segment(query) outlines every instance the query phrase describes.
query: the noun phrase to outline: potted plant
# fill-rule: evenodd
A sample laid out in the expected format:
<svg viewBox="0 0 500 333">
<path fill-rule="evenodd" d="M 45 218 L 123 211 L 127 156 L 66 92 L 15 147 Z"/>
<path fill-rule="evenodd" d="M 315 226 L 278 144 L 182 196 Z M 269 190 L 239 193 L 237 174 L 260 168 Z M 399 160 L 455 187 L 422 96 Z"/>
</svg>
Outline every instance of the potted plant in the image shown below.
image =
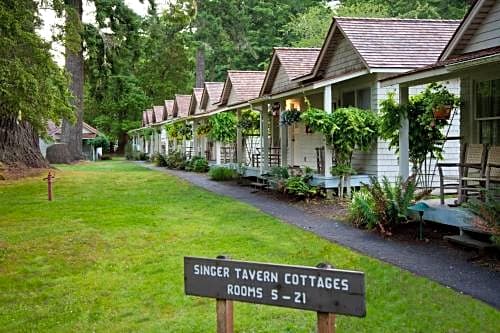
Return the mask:
<svg viewBox="0 0 500 333">
<path fill-rule="evenodd" d="M 287 110 L 281 113 L 281 124 L 285 126 L 289 126 L 301 120 L 301 114 L 299 110 L 295 109 L 290 109 L 292 110 Z"/>
<path fill-rule="evenodd" d="M 429 87 L 432 92 L 432 100 L 430 101 L 430 105 L 432 109 L 435 120 L 448 120 L 450 117 L 452 109 L 457 106 L 459 102 L 457 97 L 440 84 L 433 83 Z"/>
</svg>

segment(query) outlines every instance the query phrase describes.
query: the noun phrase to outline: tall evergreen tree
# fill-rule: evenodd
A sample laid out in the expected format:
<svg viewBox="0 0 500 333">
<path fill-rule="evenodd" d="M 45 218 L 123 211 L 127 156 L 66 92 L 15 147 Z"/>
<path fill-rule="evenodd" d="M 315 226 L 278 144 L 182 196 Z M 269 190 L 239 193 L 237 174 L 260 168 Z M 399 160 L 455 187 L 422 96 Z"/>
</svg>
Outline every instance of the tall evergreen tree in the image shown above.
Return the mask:
<svg viewBox="0 0 500 333">
<path fill-rule="evenodd" d="M 51 120 L 57 123 L 61 118 L 72 119 L 73 111 L 70 101 L 71 94 L 68 89 L 68 81 L 63 72 L 54 61 L 50 53 L 50 44 L 42 40 L 35 30 L 40 27 L 37 3 L 31 0 L 0 0 L 0 156 L 0 162 L 11 165 L 23 164 L 29 167 L 46 167 L 47 163 L 41 154 L 38 144 L 38 136 L 46 134 L 47 122 Z"/>
</svg>

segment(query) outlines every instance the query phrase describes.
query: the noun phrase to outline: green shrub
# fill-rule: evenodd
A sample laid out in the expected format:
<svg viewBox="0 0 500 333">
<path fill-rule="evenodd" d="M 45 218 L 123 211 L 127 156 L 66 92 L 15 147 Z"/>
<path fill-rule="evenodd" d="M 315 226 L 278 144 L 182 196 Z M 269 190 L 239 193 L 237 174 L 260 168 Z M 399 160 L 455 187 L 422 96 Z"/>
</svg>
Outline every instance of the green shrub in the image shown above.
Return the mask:
<svg viewBox="0 0 500 333">
<path fill-rule="evenodd" d="M 377 216 L 375 212 L 375 203 L 370 193 L 364 187 L 359 191 L 354 193 L 351 200 L 351 204 L 349 208 L 349 214 L 348 219 L 357 227 L 362 227 L 372 229 L 376 226 L 377 222 Z"/>
<path fill-rule="evenodd" d="M 500 246 L 500 200 L 496 199 L 498 190 L 492 190 L 486 194 L 486 201 L 481 201 L 476 199 L 472 199 L 467 205 L 466 207 L 480 218 L 475 220 L 474 223 L 477 227 L 486 232 L 492 235 L 491 240 L 498 246 Z"/>
<path fill-rule="evenodd" d="M 103 161 L 109 160 L 113 160 L 112 159 L 111 155 L 105 154 L 103 155 L 101 155 L 100 159 Z"/>
<path fill-rule="evenodd" d="M 287 193 L 300 197 L 307 199 L 317 194 L 317 189 L 309 184 L 307 178 L 303 176 L 294 176 L 289 178 L 285 182 L 285 189 Z"/>
<path fill-rule="evenodd" d="M 181 170 L 185 169 L 187 162 L 187 161 L 184 155 L 179 151 L 176 151 L 169 154 L 166 159 L 166 167 L 170 169 L 176 169 Z"/>
<path fill-rule="evenodd" d="M 209 166 L 208 161 L 204 158 L 199 158 L 194 161 L 192 165 L 192 169 L 194 172 L 203 173 L 208 171 L 209 170 Z"/>
<path fill-rule="evenodd" d="M 155 153 L 152 158 L 153 163 L 157 166 L 160 167 L 166 167 L 167 165 L 167 155 L 159 153 Z"/>
<path fill-rule="evenodd" d="M 270 171 L 269 173 L 271 177 L 278 180 L 287 179 L 290 177 L 287 167 L 273 166 Z"/>
<path fill-rule="evenodd" d="M 350 220 L 355 225 L 369 228 L 378 227 L 381 233 L 391 235 L 391 228 L 396 225 L 407 222 L 408 207 L 414 200 L 416 187 L 414 175 L 410 177 L 404 182 L 399 176 L 393 186 L 386 176 L 380 182 L 376 177 L 371 176 L 369 185 L 364 184 L 362 190 L 365 193 L 355 194 L 352 200 L 350 210 Z"/>
<path fill-rule="evenodd" d="M 214 167 L 210 169 L 209 174 L 209 175 L 212 180 L 219 181 L 226 181 L 234 179 L 236 177 L 236 173 L 233 169 L 225 167 Z"/>
<path fill-rule="evenodd" d="M 201 173 L 203 172 L 207 172 L 209 169 L 208 161 L 203 157 L 199 156 L 195 156 L 190 160 L 188 161 L 186 167 L 185 166 L 186 171 L 192 171 Z"/>
</svg>

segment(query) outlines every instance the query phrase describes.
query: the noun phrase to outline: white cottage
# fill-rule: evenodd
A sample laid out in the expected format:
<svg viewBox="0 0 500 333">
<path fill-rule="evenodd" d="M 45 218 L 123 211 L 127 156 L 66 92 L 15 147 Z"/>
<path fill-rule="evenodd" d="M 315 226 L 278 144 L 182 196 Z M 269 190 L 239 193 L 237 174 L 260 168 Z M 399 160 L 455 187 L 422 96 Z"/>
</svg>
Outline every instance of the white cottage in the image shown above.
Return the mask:
<svg viewBox="0 0 500 333">
<path fill-rule="evenodd" d="M 490 146 L 486 162 L 486 167 L 491 161 L 493 170 L 488 170 L 494 174 L 498 174 L 496 182 L 500 182 L 500 164 L 494 167 L 494 151 L 500 151 L 500 105 L 500 1 L 490 0 L 477 0 L 470 9 L 468 13 L 454 33 L 435 63 L 408 73 L 382 80 L 382 87 L 387 87 L 399 85 L 399 97 L 401 103 L 407 103 L 408 92 L 416 86 L 438 81 L 449 80 L 456 78 L 460 78 L 461 104 L 460 131 L 461 143 L 464 148 L 466 144 L 486 144 Z M 400 136 L 401 156 L 401 162 L 399 166 L 399 172 L 403 177 L 407 176 L 409 171 L 408 156 L 408 145 L 407 124 L 403 123 Z M 497 156 L 497 163 L 500 163 L 500 156 Z"/>
<path fill-rule="evenodd" d="M 269 154 L 262 159 L 270 163 L 272 150 L 279 148 L 281 166 L 309 166 L 317 171 L 314 183 L 330 188 L 338 187 L 338 180 L 330 175 L 332 157 L 324 139 L 320 134 L 311 133 L 300 123 L 290 127 L 279 127 L 279 114 L 284 110 L 292 108 L 304 110 L 306 97 L 312 106 L 322 109 L 326 112 L 332 112 L 339 107 L 353 106 L 378 112 L 381 101 L 387 98 L 387 94 L 391 87 L 381 87 L 379 80 L 398 73 L 404 73 L 435 62 L 458 26 L 460 21 L 450 20 L 381 19 L 354 18 L 334 18 L 326 39 L 321 49 L 302 49 L 276 48 L 259 98 L 254 103 L 267 103 L 269 112 L 263 112 L 263 124 L 270 124 L 263 127 L 263 141 L 269 149 L 262 149 Z M 387 142 L 379 140 L 373 150 L 367 153 L 358 153 L 353 156 L 353 165 L 359 174 L 351 179 L 351 183 L 355 186 L 367 181 L 368 175 L 385 176 L 394 177 L 398 175 L 398 159 L 393 151 L 389 151 Z M 451 89 L 458 93 L 458 80 L 447 82 Z M 455 153 L 451 154 L 451 158 L 457 158 L 458 148 L 454 146 Z M 416 93 L 422 86 L 411 92 Z"/>
</svg>

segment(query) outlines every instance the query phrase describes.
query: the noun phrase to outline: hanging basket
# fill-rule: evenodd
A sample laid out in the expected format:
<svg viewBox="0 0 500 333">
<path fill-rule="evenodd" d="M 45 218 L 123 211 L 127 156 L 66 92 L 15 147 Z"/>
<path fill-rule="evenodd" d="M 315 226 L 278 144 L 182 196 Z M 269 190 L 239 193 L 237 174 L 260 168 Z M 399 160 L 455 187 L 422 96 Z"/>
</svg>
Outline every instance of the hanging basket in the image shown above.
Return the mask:
<svg viewBox="0 0 500 333">
<path fill-rule="evenodd" d="M 451 105 L 443 105 L 433 108 L 433 114 L 435 119 L 438 120 L 447 120 L 449 119 L 451 115 L 452 107 Z"/>
</svg>

